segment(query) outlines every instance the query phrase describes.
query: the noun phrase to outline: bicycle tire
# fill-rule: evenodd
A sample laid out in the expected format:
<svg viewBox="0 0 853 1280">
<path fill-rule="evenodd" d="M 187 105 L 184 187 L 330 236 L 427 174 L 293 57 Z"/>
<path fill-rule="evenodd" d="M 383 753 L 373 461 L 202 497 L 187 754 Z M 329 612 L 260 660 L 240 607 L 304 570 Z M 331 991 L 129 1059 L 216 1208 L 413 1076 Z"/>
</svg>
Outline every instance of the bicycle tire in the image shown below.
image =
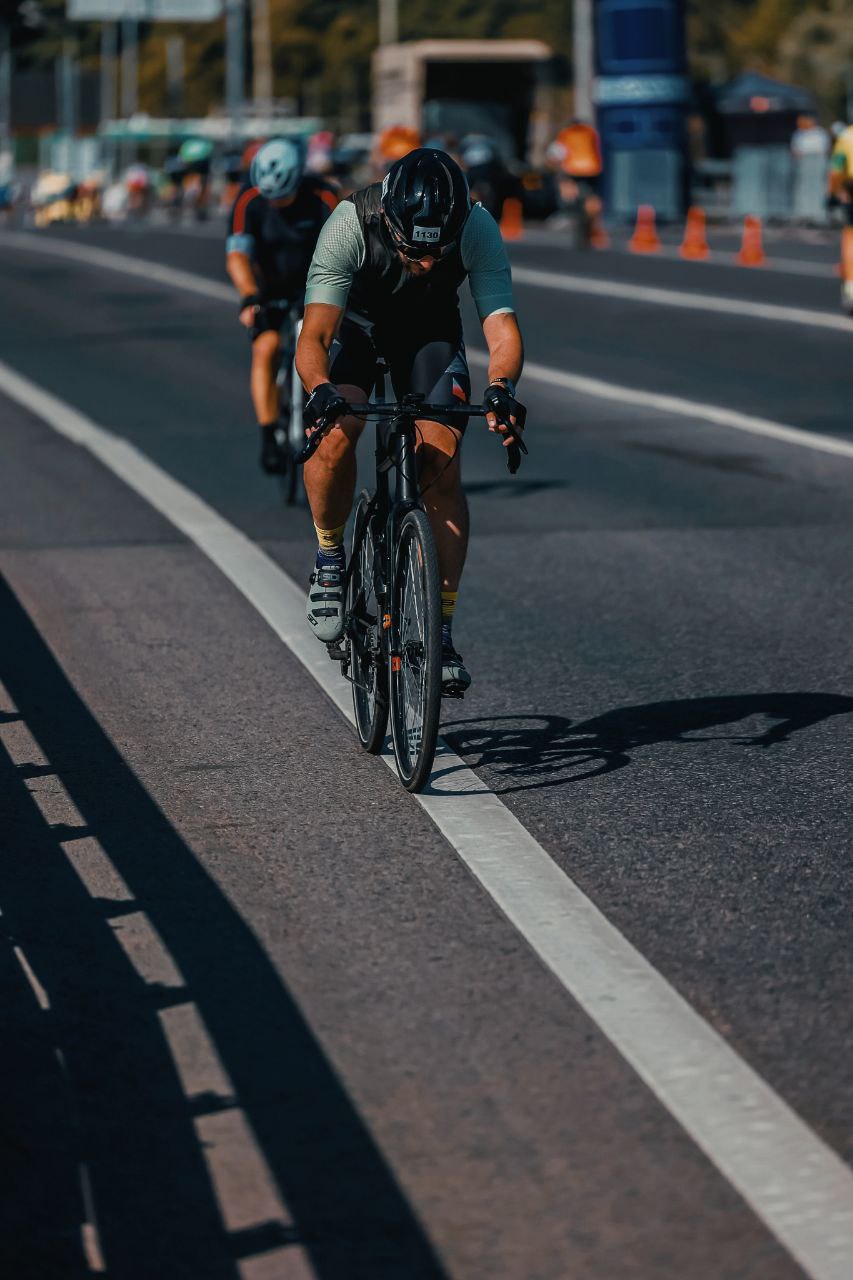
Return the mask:
<svg viewBox="0 0 853 1280">
<path fill-rule="evenodd" d="M 406 514 L 400 526 L 395 548 L 394 561 L 391 658 L 389 675 L 390 717 L 398 774 L 404 787 L 411 792 L 420 792 L 429 780 L 436 750 L 441 704 L 441 604 L 437 553 L 428 519 L 423 510 L 413 509 Z"/>
<path fill-rule="evenodd" d="M 376 601 L 374 571 L 374 546 L 371 530 L 367 531 L 356 554 L 370 501 L 369 495 L 365 491 L 360 497 L 355 516 L 351 549 L 352 568 L 347 597 L 347 613 L 349 628 L 350 661 L 355 719 L 358 736 L 363 748 L 371 754 L 379 754 L 386 738 L 389 709 L 388 701 L 387 672 L 378 606 Z"/>
</svg>

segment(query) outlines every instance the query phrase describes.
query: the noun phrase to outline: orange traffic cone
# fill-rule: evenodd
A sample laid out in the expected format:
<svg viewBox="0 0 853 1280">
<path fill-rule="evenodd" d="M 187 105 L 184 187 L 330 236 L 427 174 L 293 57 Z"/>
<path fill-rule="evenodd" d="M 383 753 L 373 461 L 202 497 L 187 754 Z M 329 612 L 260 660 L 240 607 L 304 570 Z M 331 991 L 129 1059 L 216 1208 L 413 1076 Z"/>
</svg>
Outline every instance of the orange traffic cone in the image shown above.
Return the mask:
<svg viewBox="0 0 853 1280">
<path fill-rule="evenodd" d="M 504 200 L 500 223 L 500 229 L 504 240 L 516 240 L 522 237 L 523 229 L 522 207 L 521 200 L 516 197 L 508 197 Z"/>
<path fill-rule="evenodd" d="M 739 265 L 749 267 L 759 267 L 765 265 L 766 259 L 763 248 L 762 237 L 762 223 L 759 216 L 747 215 L 744 220 L 742 246 L 736 257 L 736 261 Z"/>
<path fill-rule="evenodd" d="M 635 230 L 629 242 L 629 250 L 636 253 L 653 253 L 660 251 L 661 245 L 656 229 L 655 210 L 651 205 L 641 205 L 638 209 Z"/>
<path fill-rule="evenodd" d="M 706 217 L 703 209 L 695 207 L 688 208 L 684 237 L 679 251 L 682 258 L 690 260 L 706 260 L 709 256 L 709 249 L 706 236 Z"/>
</svg>

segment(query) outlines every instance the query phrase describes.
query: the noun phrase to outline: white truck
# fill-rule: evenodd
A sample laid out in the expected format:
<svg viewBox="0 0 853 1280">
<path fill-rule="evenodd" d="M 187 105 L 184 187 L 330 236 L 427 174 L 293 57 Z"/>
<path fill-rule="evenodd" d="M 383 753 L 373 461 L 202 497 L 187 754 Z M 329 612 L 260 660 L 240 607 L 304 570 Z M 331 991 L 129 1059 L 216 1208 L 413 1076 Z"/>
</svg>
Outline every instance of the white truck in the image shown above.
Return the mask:
<svg viewBox="0 0 853 1280">
<path fill-rule="evenodd" d="M 373 126 L 377 135 L 390 126 L 403 125 L 419 129 L 423 136 L 485 134 L 495 139 L 507 164 L 529 157 L 535 163 L 540 161 L 552 129 L 552 85 L 553 51 L 541 40 L 427 40 L 380 45 L 373 55 Z"/>
</svg>

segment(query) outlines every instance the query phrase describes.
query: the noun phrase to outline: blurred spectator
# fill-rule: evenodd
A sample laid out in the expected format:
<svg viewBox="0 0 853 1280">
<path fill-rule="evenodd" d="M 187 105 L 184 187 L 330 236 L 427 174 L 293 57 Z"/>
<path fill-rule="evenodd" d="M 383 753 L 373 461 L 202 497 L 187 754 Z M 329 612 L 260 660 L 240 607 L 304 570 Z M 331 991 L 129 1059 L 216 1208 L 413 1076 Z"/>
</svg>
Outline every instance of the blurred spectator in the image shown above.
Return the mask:
<svg viewBox="0 0 853 1280">
<path fill-rule="evenodd" d="M 791 138 L 791 151 L 793 162 L 793 213 L 795 218 L 804 223 L 818 224 L 826 221 L 825 195 L 830 147 L 830 140 L 826 130 L 819 126 L 813 116 L 802 114 L 797 118 L 797 127 Z"/>
<path fill-rule="evenodd" d="M 574 119 L 571 124 L 558 133 L 553 145 L 561 150 L 560 167 L 563 173 L 585 185 L 586 192 L 598 194 L 603 167 L 598 131 L 590 124 Z"/>
<path fill-rule="evenodd" d="M 106 179 L 106 173 L 102 170 L 95 170 L 90 173 L 78 184 L 74 211 L 76 220 L 80 223 L 87 223 L 99 219 L 102 215 L 102 197 Z"/>
<path fill-rule="evenodd" d="M 191 138 L 183 141 L 178 154 L 184 165 L 183 192 L 183 205 L 193 210 L 196 219 L 200 221 L 206 219 L 210 192 L 210 175 L 213 144 L 209 139 L 199 138 Z"/>
<path fill-rule="evenodd" d="M 140 218 L 146 216 L 150 211 L 153 199 L 153 185 L 149 168 L 144 164 L 139 163 L 130 165 L 125 174 L 125 186 L 128 194 L 127 209 L 128 214 L 132 217 Z"/>
<path fill-rule="evenodd" d="M 842 307 L 846 314 L 853 316 L 853 125 L 841 130 L 836 139 L 832 154 L 829 178 L 829 193 L 840 205 L 846 224 L 842 231 L 841 260 L 842 288 Z"/>
<path fill-rule="evenodd" d="M 331 130 L 321 130 L 312 135 L 308 141 L 306 164 L 306 172 L 318 175 L 327 179 L 332 175 L 334 168 L 335 136 Z"/>
<path fill-rule="evenodd" d="M 102 216 L 109 222 L 117 222 L 123 220 L 126 216 L 128 204 L 128 193 L 125 184 L 119 180 L 108 185 L 104 190 L 101 203 Z"/>
<path fill-rule="evenodd" d="M 378 138 L 373 156 L 373 165 L 378 176 L 384 176 L 391 164 L 422 145 L 420 130 L 396 124 L 385 129 Z"/>
<path fill-rule="evenodd" d="M 54 222 L 65 222 L 73 220 L 73 203 L 76 197 L 76 185 L 69 174 L 46 171 L 40 174 L 31 193 L 31 200 L 34 212 L 35 226 L 40 227 L 48 226 Z"/>
<path fill-rule="evenodd" d="M 556 192 L 557 213 L 549 220 L 554 224 L 571 232 L 577 246 L 588 244 L 594 221 L 602 212 L 600 193 L 603 166 L 599 136 L 593 125 L 575 119 L 569 126 L 561 130 L 546 150 L 546 162 L 552 174 Z"/>
</svg>

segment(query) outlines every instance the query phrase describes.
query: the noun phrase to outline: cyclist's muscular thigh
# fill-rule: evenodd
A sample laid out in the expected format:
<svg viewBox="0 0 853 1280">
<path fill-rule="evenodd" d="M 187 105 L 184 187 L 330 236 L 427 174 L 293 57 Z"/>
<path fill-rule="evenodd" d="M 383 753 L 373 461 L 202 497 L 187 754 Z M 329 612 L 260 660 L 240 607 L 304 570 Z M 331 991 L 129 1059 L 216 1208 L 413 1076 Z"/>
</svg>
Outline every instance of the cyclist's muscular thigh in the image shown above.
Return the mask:
<svg viewBox="0 0 853 1280">
<path fill-rule="evenodd" d="M 314 522 L 320 528 L 333 529 L 345 523 L 349 516 L 354 494 L 357 473 L 355 447 L 364 427 L 363 419 L 348 416 L 327 433 L 313 456 L 304 466 L 304 482 Z M 341 394 L 349 403 L 364 403 L 368 397 L 363 389 L 350 384 L 337 384 Z"/>
</svg>

